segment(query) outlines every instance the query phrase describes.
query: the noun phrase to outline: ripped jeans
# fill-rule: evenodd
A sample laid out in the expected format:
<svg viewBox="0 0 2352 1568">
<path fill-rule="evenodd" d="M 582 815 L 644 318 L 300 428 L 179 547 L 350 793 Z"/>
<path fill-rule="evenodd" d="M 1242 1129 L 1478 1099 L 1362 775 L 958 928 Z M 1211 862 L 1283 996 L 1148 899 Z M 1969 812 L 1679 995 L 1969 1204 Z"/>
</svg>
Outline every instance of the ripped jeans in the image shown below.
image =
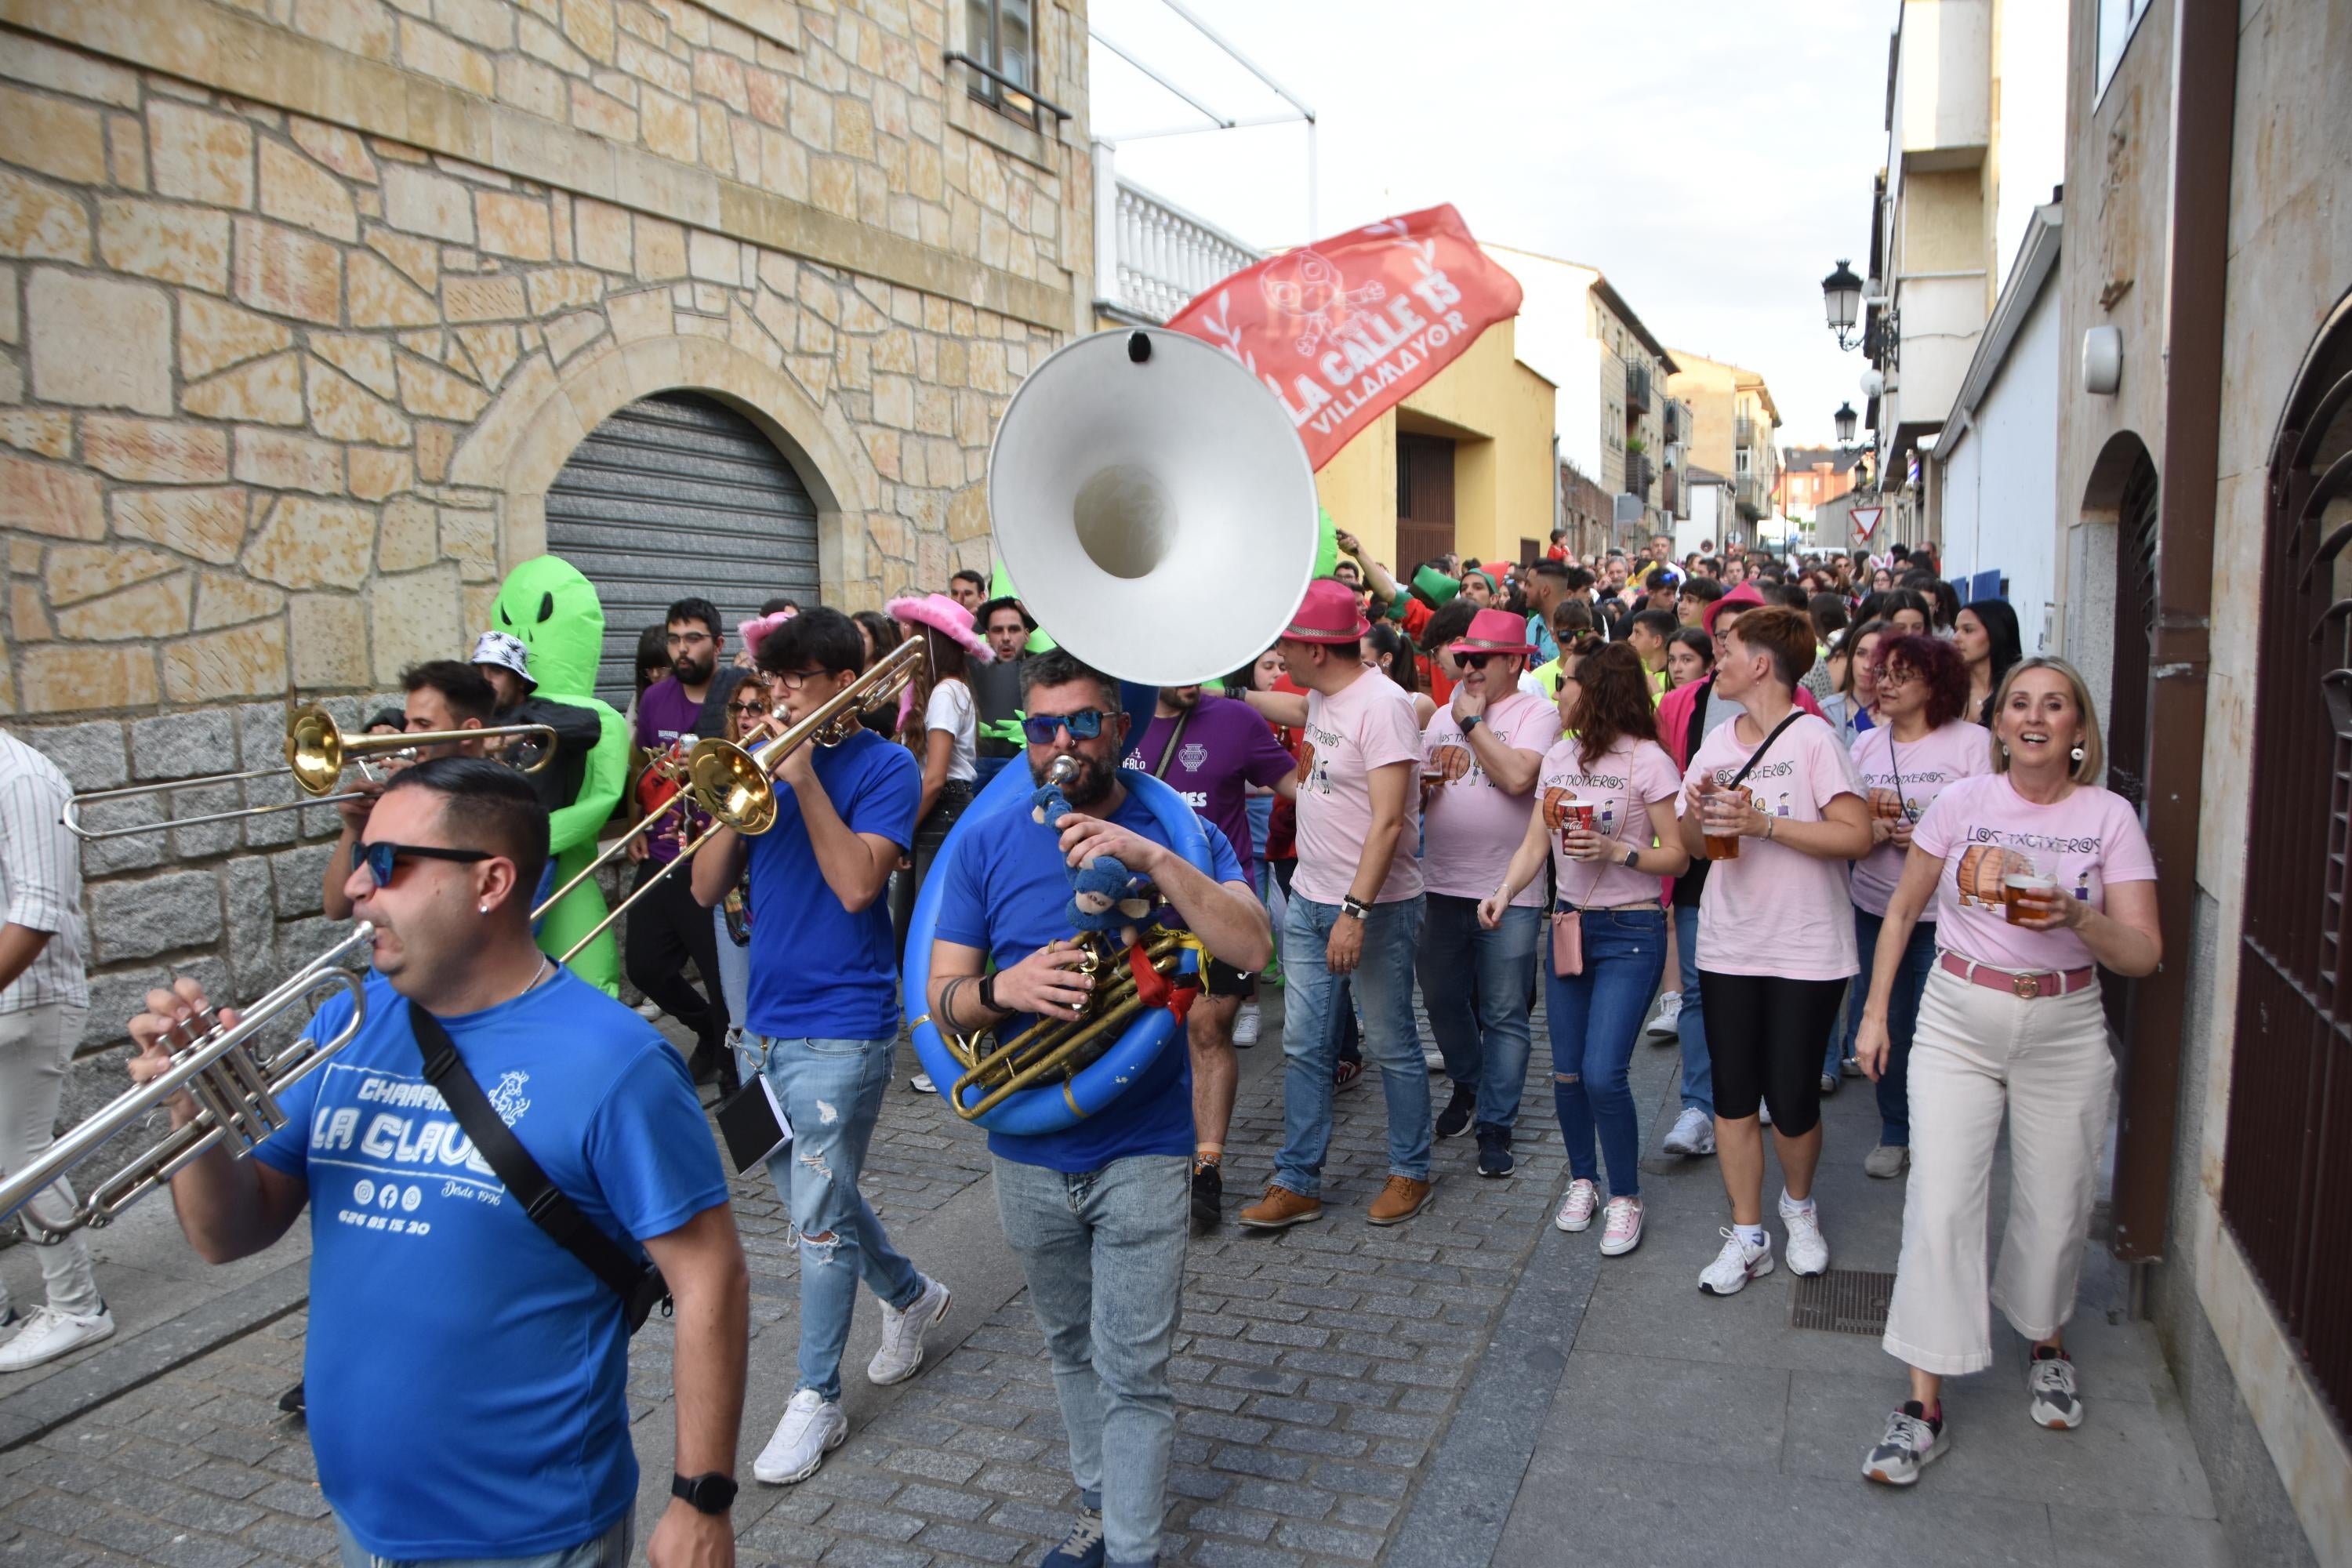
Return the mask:
<svg viewBox="0 0 2352 1568">
<path fill-rule="evenodd" d="M 742 1071 L 765 1076 L 792 1126 L 794 1141 L 768 1164 L 801 1247 L 801 1307 L 797 1389 L 814 1389 L 828 1402 L 841 1397 L 840 1369 L 860 1280 L 895 1310 L 910 1308 L 925 1289 L 924 1279 L 895 1247 L 858 1188 L 859 1174 L 891 1075 L 895 1039 L 773 1038 L 746 1034 L 740 1050 Z"/>
</svg>

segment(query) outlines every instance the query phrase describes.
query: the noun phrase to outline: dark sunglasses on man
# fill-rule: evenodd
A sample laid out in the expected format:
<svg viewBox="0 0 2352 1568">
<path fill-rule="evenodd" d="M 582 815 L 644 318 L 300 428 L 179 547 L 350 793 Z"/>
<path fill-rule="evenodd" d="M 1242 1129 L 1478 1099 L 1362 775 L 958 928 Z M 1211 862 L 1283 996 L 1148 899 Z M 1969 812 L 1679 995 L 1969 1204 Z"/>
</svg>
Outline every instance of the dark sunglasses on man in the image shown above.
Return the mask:
<svg viewBox="0 0 2352 1568">
<path fill-rule="evenodd" d="M 354 868 L 365 868 L 377 888 L 388 888 L 395 864 L 403 858 L 436 859 L 462 863 L 475 863 L 497 858 L 491 852 L 473 849 L 413 846 L 386 842 L 354 842 L 352 851 Z"/>
<path fill-rule="evenodd" d="M 1044 745 L 1052 743 L 1058 730 L 1066 728 L 1074 741 L 1085 741 L 1096 738 L 1101 733 L 1106 716 L 1101 710 L 1087 709 L 1067 714 L 1047 715 L 1024 715 L 1021 721 L 1024 735 L 1030 744 Z"/>
</svg>

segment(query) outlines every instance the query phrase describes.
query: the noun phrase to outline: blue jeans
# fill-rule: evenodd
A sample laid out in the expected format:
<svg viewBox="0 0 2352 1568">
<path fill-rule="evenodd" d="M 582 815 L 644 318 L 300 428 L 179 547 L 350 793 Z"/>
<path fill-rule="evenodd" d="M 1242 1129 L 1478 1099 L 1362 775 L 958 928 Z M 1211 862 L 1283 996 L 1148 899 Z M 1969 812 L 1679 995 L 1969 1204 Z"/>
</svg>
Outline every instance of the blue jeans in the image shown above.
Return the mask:
<svg viewBox="0 0 2352 1568">
<path fill-rule="evenodd" d="M 1681 1000 L 1677 1031 L 1682 1061 L 1681 1100 L 1685 1109 L 1696 1109 L 1711 1120 L 1715 1114 L 1712 1063 L 1706 1040 L 1696 957 L 1699 910 L 1676 906 L 1674 910 L 1677 941 L 1677 964 Z"/>
<path fill-rule="evenodd" d="M 1886 1064 L 1874 1090 L 1882 1121 L 1881 1143 L 1908 1147 L 1910 1128 L 1907 1092 L 1908 1062 L 1925 987 L 1934 965 L 1937 927 L 1933 921 L 1916 921 L 1901 958 L 1890 998 L 1888 1016 L 1889 1050 Z M 1873 983 L 1874 961 L 1885 920 L 1858 908 L 1853 910 L 1861 967 L 1849 990 L 1848 1022 L 1843 1048 L 1847 1056 L 1853 1053 L 1863 1011 Z"/>
<path fill-rule="evenodd" d="M 1595 1133 L 1608 1170 L 1610 1196 L 1639 1195 L 1639 1116 L 1629 1084 L 1628 1064 L 1664 967 L 1664 913 L 1657 909 L 1590 910 L 1582 914 L 1583 973 L 1563 978 L 1547 969 L 1548 1011 L 1552 1049 L 1556 1111 L 1573 1178 L 1596 1181 Z"/>
<path fill-rule="evenodd" d="M 1499 926 L 1490 932 L 1479 925 L 1476 899 L 1429 893 L 1416 963 L 1423 1004 L 1450 1080 L 1475 1090 L 1477 1122 L 1512 1127 L 1518 1112 L 1530 1049 L 1529 1001 L 1543 911 L 1538 907 L 1508 907 Z"/>
<path fill-rule="evenodd" d="M 334 1519 L 341 1568 L 627 1568 L 632 1552 L 634 1509 L 630 1509 L 604 1532 L 573 1546 L 530 1555 L 421 1560 L 383 1558 L 368 1552 L 338 1516 Z"/>
<path fill-rule="evenodd" d="M 769 1162 L 769 1170 L 799 1241 L 801 1307 L 797 1389 L 814 1389 L 828 1402 L 841 1397 L 840 1368 L 861 1277 L 877 1297 L 899 1311 L 911 1307 L 925 1289 L 924 1278 L 896 1249 L 856 1184 L 890 1078 L 895 1039 L 771 1038 L 747 1033 L 740 1049 L 742 1069 L 765 1076 L 793 1128 L 793 1142 Z"/>
<path fill-rule="evenodd" d="M 1174 1426 L 1170 1365 L 1188 1245 L 1189 1158 L 1165 1154 L 1123 1157 L 1097 1171 L 1073 1174 L 994 1157 L 994 1187 L 1005 1238 L 1021 1261 L 1034 1312 L 1047 1342 L 1074 1478 L 1087 1506 L 1101 1510 L 1108 1563 L 1123 1567 L 1153 1563 L 1160 1549 Z"/>
<path fill-rule="evenodd" d="M 1426 1072 L 1412 1009 L 1412 963 L 1423 914 L 1423 897 L 1375 905 L 1365 922 L 1359 964 L 1349 976 L 1334 976 L 1327 964 L 1327 942 L 1342 908 L 1293 895 L 1286 921 L 1285 1142 L 1277 1160 L 1274 1183 L 1306 1197 L 1319 1197 L 1319 1176 L 1332 1131 L 1333 1070 L 1338 1043 L 1331 1009 L 1346 1005 L 1342 987 L 1350 984 L 1364 1005 L 1363 1045 L 1381 1070 L 1387 1110 L 1390 1173 L 1426 1181 L 1430 1167 L 1433 1115 Z"/>
</svg>

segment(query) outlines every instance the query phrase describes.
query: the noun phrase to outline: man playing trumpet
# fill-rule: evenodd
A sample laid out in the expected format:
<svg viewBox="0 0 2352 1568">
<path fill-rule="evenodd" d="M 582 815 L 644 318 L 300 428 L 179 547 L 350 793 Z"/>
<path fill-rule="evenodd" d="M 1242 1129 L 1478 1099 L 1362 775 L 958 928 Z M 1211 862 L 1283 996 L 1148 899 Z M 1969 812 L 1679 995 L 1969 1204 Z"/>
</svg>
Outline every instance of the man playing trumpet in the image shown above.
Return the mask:
<svg viewBox="0 0 2352 1568">
<path fill-rule="evenodd" d="M 1043 1561 L 1046 1568 L 1151 1564 L 1158 1555 L 1174 1421 L 1168 1367 L 1182 1283 L 1194 1134 L 1187 1049 L 1171 1042 L 1110 1107 L 1058 1133 L 989 1136 L 1000 1215 L 1047 1342 L 1083 1514 L 1069 1536 Z M 1022 673 L 1028 769 L 1041 784 L 1058 758 L 1074 758 L 1079 769 L 1063 786 L 1072 813 L 1045 825 L 1017 810 L 952 840 L 938 868 L 943 878 L 927 1001 L 940 1027 L 963 1035 L 992 1030 L 1006 1040 L 1038 1020 L 1074 1022 L 1086 1014 L 1092 983 L 1066 919 L 1069 867 L 1108 855 L 1145 877 L 1213 958 L 1248 973 L 1265 967 L 1273 951 L 1266 916 L 1224 834 L 1202 821 L 1215 872 L 1206 876 L 1173 850 L 1155 815 L 1119 783 L 1128 727 L 1117 683 L 1059 649 L 1028 658 Z"/>
</svg>

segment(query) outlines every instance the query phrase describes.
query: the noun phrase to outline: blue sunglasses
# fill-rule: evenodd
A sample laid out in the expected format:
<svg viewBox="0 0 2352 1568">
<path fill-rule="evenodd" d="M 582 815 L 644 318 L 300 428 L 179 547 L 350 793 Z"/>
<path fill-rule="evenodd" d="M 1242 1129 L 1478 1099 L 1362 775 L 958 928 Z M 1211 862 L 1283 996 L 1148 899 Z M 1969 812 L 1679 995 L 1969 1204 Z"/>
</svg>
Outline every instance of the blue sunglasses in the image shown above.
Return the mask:
<svg viewBox="0 0 2352 1568">
<path fill-rule="evenodd" d="M 395 865 L 401 858 L 428 858 L 464 863 L 474 863 L 496 858 L 489 852 L 480 850 L 410 846 L 386 842 L 372 843 L 355 842 L 352 847 L 353 868 L 365 868 L 377 888 L 388 887 Z"/>
<path fill-rule="evenodd" d="M 1044 745 L 1052 743 L 1058 730 L 1066 728 L 1074 742 L 1094 739 L 1101 733 L 1106 716 L 1100 710 L 1087 709 L 1067 714 L 1047 715 L 1024 715 L 1021 721 L 1025 737 L 1030 744 Z"/>
</svg>

